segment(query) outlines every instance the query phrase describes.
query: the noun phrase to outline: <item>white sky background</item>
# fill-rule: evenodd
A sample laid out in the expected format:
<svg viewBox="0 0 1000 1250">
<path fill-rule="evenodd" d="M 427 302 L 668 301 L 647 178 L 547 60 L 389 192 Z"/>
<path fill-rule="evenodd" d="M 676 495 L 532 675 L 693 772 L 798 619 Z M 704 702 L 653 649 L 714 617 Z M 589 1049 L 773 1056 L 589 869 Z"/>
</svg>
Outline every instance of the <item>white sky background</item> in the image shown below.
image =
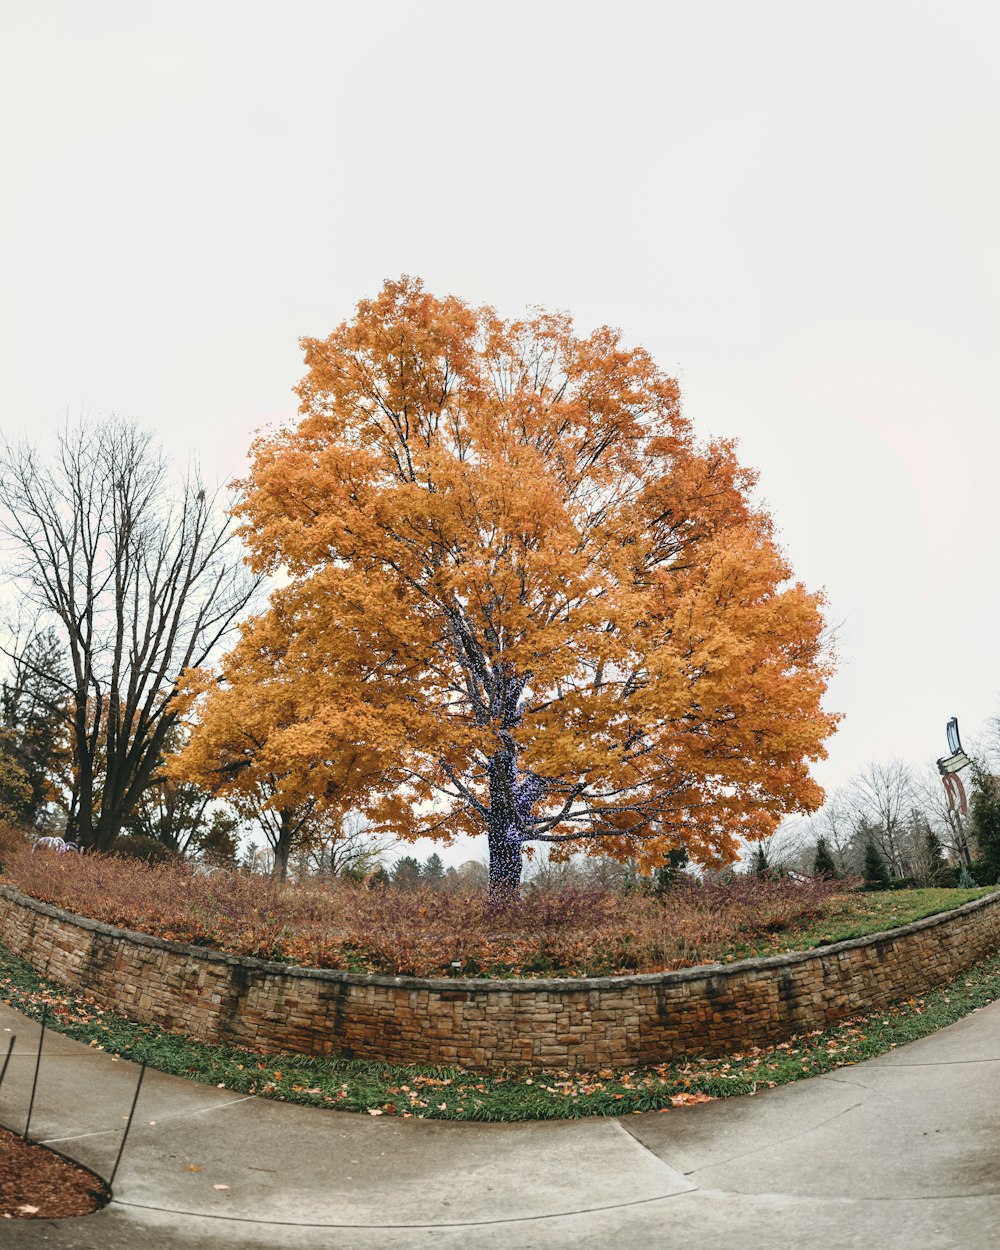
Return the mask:
<svg viewBox="0 0 1000 1250">
<path fill-rule="evenodd" d="M 680 378 L 686 411 L 702 433 L 737 436 L 798 576 L 827 592 L 841 663 L 827 703 L 848 716 L 816 775 L 832 788 L 870 759 L 897 755 L 921 763 L 945 753 L 944 721 L 957 714 L 967 740 L 999 709 L 997 478 L 1000 467 L 998 312 L 1000 308 L 1000 86 L 995 66 L 1000 10 L 985 3 L 723 3 L 443 2 L 121 3 L 0 0 L 0 86 L 4 187 L 0 202 L 0 419 L 5 433 L 44 439 L 69 417 L 125 415 L 155 430 L 179 462 L 196 456 L 210 478 L 239 474 L 253 431 L 296 413 L 291 388 L 303 374 L 299 336 L 325 336 L 388 276 L 419 274 L 435 294 L 454 294 L 516 316 L 530 303 L 571 310 L 580 332 L 609 322 Z"/>
</svg>

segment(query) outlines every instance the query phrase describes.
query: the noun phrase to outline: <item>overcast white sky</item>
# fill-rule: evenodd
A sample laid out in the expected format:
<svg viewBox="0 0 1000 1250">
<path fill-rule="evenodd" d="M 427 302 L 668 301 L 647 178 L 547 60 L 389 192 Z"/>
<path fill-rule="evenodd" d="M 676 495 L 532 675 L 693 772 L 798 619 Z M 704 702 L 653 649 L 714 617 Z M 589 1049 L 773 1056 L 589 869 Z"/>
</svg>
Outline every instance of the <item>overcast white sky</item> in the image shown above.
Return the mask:
<svg viewBox="0 0 1000 1250">
<path fill-rule="evenodd" d="M 581 331 L 609 322 L 680 378 L 687 412 L 701 432 L 737 436 L 800 577 L 825 591 L 840 634 L 840 668 L 828 701 L 847 716 L 817 777 L 833 787 L 870 759 L 899 755 L 920 763 L 945 753 L 944 722 L 954 714 L 969 738 L 1000 708 L 996 481 L 1000 466 L 998 315 L 1000 308 L 1000 82 L 996 70 L 1000 9 L 986 3 L 653 3 L 516 2 L 296 3 L 0 0 L 0 51 L 4 192 L 0 200 L 0 418 L 5 432 L 45 438 L 70 416 L 128 416 L 157 431 L 171 453 L 224 480 L 239 472 L 253 431 L 294 414 L 300 335 L 325 335 L 388 276 L 420 274 L 430 288 L 517 315 L 530 303 L 571 310 Z"/>
</svg>

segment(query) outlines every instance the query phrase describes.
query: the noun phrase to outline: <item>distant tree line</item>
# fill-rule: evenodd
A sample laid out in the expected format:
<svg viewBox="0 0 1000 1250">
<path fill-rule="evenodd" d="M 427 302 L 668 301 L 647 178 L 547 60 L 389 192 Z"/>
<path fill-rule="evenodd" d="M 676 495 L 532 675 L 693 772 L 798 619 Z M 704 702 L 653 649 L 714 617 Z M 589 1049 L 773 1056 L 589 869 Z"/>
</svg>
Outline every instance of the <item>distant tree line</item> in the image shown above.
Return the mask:
<svg viewBox="0 0 1000 1250">
<path fill-rule="evenodd" d="M 996 883 L 1000 876 L 1000 749 L 1000 723 L 994 723 L 972 753 L 973 763 L 963 776 L 970 804 L 966 816 L 951 806 L 937 770 L 931 766 L 921 771 L 898 759 L 872 763 L 828 797 L 823 807 L 812 817 L 789 824 L 752 852 L 752 868 L 759 872 L 788 870 L 831 877 L 863 878 L 872 888 Z"/>
</svg>

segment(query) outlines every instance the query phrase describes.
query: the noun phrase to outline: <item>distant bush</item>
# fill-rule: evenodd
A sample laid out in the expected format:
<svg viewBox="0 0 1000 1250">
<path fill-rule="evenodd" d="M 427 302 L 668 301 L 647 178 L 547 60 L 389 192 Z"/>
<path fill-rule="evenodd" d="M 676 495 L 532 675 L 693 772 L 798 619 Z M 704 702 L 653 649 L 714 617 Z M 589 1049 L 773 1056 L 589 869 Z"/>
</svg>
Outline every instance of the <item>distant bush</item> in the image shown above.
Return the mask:
<svg viewBox="0 0 1000 1250">
<path fill-rule="evenodd" d="M 973 860 L 969 873 L 976 885 L 983 886 L 997 884 L 997 875 L 996 866 L 993 861 L 980 858 Z"/>
<path fill-rule="evenodd" d="M 947 865 L 939 874 L 934 884 L 942 888 L 958 888 L 960 885 L 960 878 L 964 865 L 960 867 L 956 865 Z M 971 887 L 975 884 L 970 878 Z"/>
<path fill-rule="evenodd" d="M 157 839 L 142 835 L 119 835 L 113 840 L 110 855 L 120 859 L 136 859 L 148 864 L 168 863 L 178 858 L 176 853 Z"/>
</svg>

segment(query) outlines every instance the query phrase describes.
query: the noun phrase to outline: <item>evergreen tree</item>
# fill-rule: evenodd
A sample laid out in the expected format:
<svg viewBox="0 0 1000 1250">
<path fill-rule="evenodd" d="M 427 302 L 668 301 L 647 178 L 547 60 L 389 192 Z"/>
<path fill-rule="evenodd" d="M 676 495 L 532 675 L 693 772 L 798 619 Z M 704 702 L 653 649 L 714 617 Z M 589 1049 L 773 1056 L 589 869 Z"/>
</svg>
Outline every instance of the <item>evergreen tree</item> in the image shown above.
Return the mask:
<svg viewBox="0 0 1000 1250">
<path fill-rule="evenodd" d="M 929 885 L 940 885 L 944 879 L 948 869 L 941 841 L 937 834 L 932 828 L 928 827 L 925 834 L 924 843 L 924 864 L 926 880 Z"/>
<path fill-rule="evenodd" d="M 657 869 L 654 874 L 654 889 L 657 894 L 663 893 L 676 883 L 681 873 L 683 873 L 689 862 L 689 857 L 686 845 L 669 850 L 666 863 Z"/>
<path fill-rule="evenodd" d="M 753 851 L 750 863 L 750 874 L 755 877 L 760 878 L 765 878 L 771 875 L 771 867 L 766 850 L 762 845 L 758 844 Z"/>
<path fill-rule="evenodd" d="M 0 685 L 0 753 L 4 775 L 22 777 L 27 792 L 19 782 L 21 799 L 16 811 L 8 811 L 8 818 L 35 825 L 42 823 L 43 811 L 65 782 L 69 755 L 69 675 L 63 648 L 52 629 L 33 634 L 6 654 L 10 662 L 7 677 Z"/>
<path fill-rule="evenodd" d="M 440 856 L 436 852 L 431 854 L 425 862 L 421 872 L 421 881 L 433 888 L 438 888 L 443 882 L 445 874 L 444 864 Z"/>
<path fill-rule="evenodd" d="M 865 888 L 871 890 L 882 890 L 890 888 L 891 883 L 888 869 L 882 856 L 873 841 L 869 840 L 865 845 L 863 875 L 864 873 Z"/>
<path fill-rule="evenodd" d="M 397 889 L 407 891 L 415 889 L 421 882 L 422 875 L 421 866 L 418 860 L 412 856 L 403 856 L 395 864 L 393 870 L 393 883 Z"/>
<path fill-rule="evenodd" d="M 816 845 L 813 867 L 814 875 L 827 879 L 834 880 L 840 877 L 838 870 L 825 838 L 819 836 Z"/>
<path fill-rule="evenodd" d="M 976 878 L 983 882 L 991 884 L 1000 880 L 1000 788 L 995 777 L 986 772 L 982 767 L 974 764 L 970 821 L 978 853 L 976 860 Z"/>
</svg>

